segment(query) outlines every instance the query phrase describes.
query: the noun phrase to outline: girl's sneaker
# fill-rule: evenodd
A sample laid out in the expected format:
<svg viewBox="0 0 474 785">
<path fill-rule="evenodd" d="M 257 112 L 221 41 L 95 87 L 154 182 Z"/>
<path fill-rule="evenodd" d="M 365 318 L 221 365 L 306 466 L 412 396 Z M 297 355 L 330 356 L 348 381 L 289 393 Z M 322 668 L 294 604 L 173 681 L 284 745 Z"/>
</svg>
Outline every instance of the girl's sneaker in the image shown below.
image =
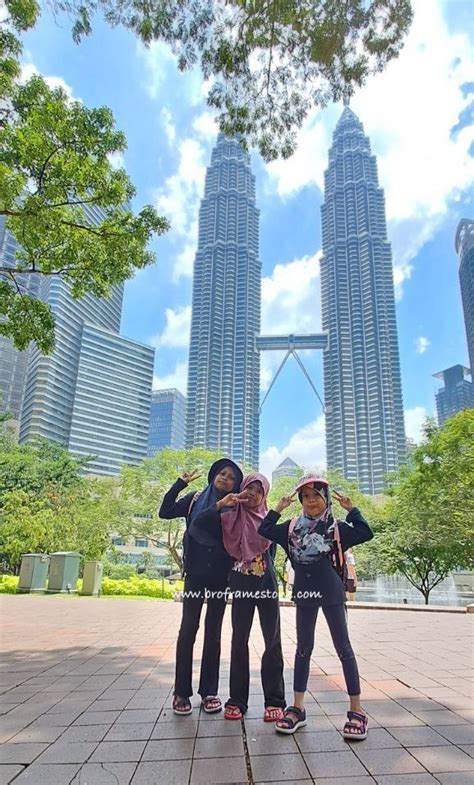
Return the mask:
<svg viewBox="0 0 474 785">
<path fill-rule="evenodd" d="M 305 709 L 300 709 L 294 706 L 286 707 L 283 717 L 275 723 L 275 728 L 277 732 L 287 734 L 293 734 L 301 727 L 303 727 L 307 724 L 306 713 Z"/>
</svg>

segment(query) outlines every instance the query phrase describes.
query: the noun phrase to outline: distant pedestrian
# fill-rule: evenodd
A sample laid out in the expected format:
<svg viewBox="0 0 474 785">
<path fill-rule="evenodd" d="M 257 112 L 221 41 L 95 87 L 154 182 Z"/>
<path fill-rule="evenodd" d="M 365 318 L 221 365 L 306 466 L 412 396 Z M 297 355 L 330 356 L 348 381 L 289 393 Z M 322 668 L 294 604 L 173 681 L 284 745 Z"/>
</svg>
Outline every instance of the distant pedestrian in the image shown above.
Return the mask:
<svg viewBox="0 0 474 785">
<path fill-rule="evenodd" d="M 357 574 L 355 566 L 355 558 L 351 548 L 350 547 L 346 553 L 346 562 L 348 571 L 348 575 L 346 583 L 346 596 L 349 601 L 355 601 L 356 597 L 357 581 Z"/>
</svg>

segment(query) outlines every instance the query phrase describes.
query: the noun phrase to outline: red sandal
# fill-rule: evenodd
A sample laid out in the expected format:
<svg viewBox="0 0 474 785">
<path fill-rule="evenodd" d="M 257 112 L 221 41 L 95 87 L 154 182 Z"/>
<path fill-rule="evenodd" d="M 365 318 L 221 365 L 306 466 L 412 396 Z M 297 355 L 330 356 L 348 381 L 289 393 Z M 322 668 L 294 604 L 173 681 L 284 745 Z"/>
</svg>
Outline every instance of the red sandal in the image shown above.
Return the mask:
<svg viewBox="0 0 474 785">
<path fill-rule="evenodd" d="M 280 707 L 266 707 L 264 712 L 263 721 L 266 722 L 276 722 L 282 719 L 284 715 L 284 709 Z"/>
<path fill-rule="evenodd" d="M 234 705 L 226 705 L 224 713 L 224 719 L 229 720 L 243 720 L 243 714 L 240 708 Z"/>
</svg>

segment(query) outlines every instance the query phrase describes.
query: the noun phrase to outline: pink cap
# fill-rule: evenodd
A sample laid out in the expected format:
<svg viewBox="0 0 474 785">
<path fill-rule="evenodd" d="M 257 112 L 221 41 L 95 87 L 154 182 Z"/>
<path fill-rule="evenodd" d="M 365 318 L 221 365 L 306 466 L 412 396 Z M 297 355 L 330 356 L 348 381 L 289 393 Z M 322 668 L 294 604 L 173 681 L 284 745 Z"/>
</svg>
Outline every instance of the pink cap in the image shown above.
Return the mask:
<svg viewBox="0 0 474 785">
<path fill-rule="evenodd" d="M 305 486 L 312 485 L 316 483 L 319 484 L 324 485 L 328 487 L 329 483 L 324 479 L 320 477 L 313 475 L 308 475 L 303 477 L 299 480 L 298 484 L 294 490 L 295 494 Z"/>
</svg>

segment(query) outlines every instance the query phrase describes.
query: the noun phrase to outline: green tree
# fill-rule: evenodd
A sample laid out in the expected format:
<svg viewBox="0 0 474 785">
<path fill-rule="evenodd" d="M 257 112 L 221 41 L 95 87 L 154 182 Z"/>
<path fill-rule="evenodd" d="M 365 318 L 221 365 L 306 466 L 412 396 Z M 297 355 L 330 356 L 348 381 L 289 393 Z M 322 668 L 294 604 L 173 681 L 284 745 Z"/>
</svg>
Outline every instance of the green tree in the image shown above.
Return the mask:
<svg viewBox="0 0 474 785">
<path fill-rule="evenodd" d="M 189 485 L 189 489 L 183 493 L 202 489 L 207 483 L 207 475 L 210 465 L 222 455 L 219 453 L 200 448 L 195 448 L 188 450 L 176 450 L 166 448 L 138 466 L 125 466 L 122 470 L 118 490 L 119 519 L 117 523 L 117 533 L 125 537 L 145 537 L 157 547 L 165 549 L 173 563 L 180 569 L 182 568 L 182 541 L 184 530 L 184 519 L 164 520 L 159 518 L 158 512 L 165 494 L 181 473 L 197 468 L 201 471 L 201 477 Z"/>
<path fill-rule="evenodd" d="M 295 148 L 295 134 L 312 108 L 341 98 L 363 84 L 370 74 L 382 70 L 390 60 L 398 55 L 412 20 L 411 0 L 221 0 L 150 0 L 146 3 L 124 0 L 56 0 L 55 5 L 76 17 L 72 35 L 77 40 L 91 32 L 93 15 L 99 10 L 112 25 L 121 24 L 135 32 L 145 44 L 160 40 L 169 44 L 177 57 L 178 67 L 183 71 L 199 65 L 204 79 L 211 81 L 207 104 L 217 110 L 220 127 L 227 135 L 240 134 L 243 141 L 256 145 L 266 160 L 291 155 Z"/>
<path fill-rule="evenodd" d="M 461 411 L 440 427 L 432 420 L 427 420 L 424 427 L 424 442 L 413 451 L 409 466 L 402 468 L 392 484 L 391 498 L 386 511 L 386 520 L 377 542 L 380 560 L 386 573 L 401 573 L 421 593 L 428 605 L 430 592 L 456 568 L 472 569 L 474 565 L 474 409 Z"/>
<path fill-rule="evenodd" d="M 0 147 L 2 151 L 0 166 L 0 216 L 5 216 L 7 228 L 19 243 L 15 267 L 0 267 L 0 334 L 9 336 L 18 349 L 25 350 L 33 340 L 44 354 L 54 348 L 54 319 L 49 306 L 27 294 L 22 283 L 25 275 L 60 276 L 67 282 L 74 297 L 80 298 L 89 293 L 107 298 L 113 285 L 132 277 L 136 270 L 151 264 L 156 259 L 147 246 L 152 236 L 167 231 L 168 222 L 147 205 L 135 216 L 129 204 L 136 191 L 124 169 L 114 169 L 109 157 L 127 148 L 124 134 L 117 130 L 111 110 L 106 107 L 89 109 L 79 101 L 71 99 L 62 88 L 51 89 L 42 77 L 34 76 L 24 83 L 19 79 L 21 46 L 17 35 L 35 24 L 40 8 L 34 0 L 6 0 L 7 15 L 0 24 Z M 97 224 L 93 216 L 94 207 L 100 207 L 105 216 Z"/>
</svg>

